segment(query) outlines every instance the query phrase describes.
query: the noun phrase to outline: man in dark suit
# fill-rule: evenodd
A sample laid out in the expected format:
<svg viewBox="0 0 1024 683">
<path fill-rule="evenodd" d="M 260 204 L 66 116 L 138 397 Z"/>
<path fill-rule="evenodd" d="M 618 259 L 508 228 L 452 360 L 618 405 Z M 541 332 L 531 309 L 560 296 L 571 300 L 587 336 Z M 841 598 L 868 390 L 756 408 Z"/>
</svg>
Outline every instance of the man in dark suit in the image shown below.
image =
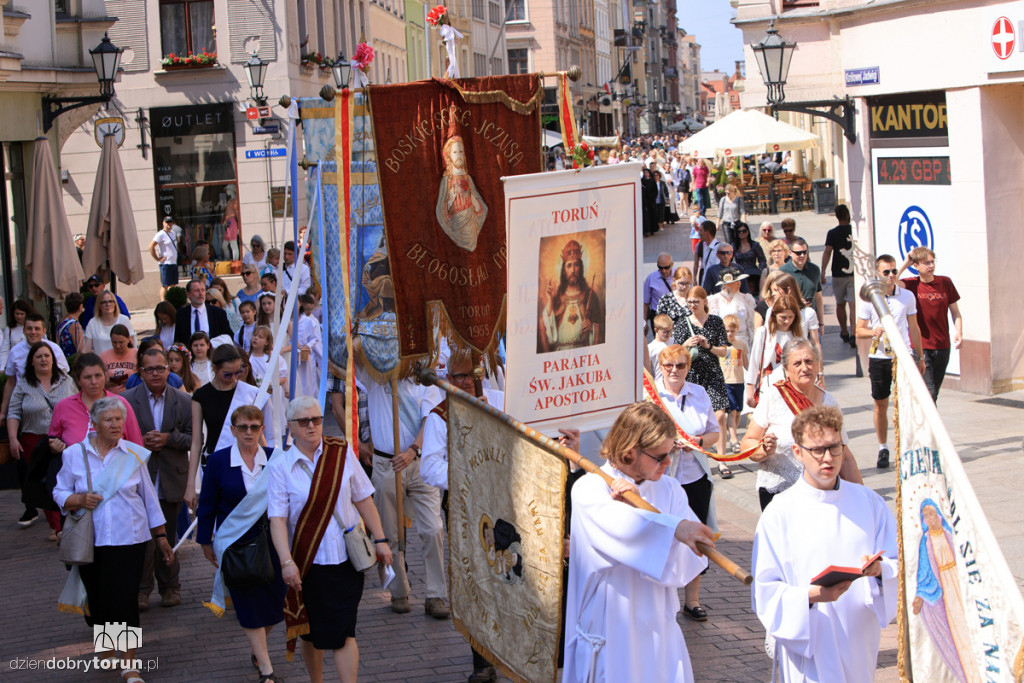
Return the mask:
<svg viewBox="0 0 1024 683">
<path fill-rule="evenodd" d="M 157 487 L 158 498 L 165 518 L 168 542 L 174 545 L 177 540 L 177 521 L 186 487 L 192 428 L 191 400 L 188 394 L 167 384 L 169 369 L 166 353 L 159 347 L 147 349 L 138 362 L 143 383 L 121 394 L 134 411 L 143 435 L 143 445 L 152 452 L 148 463 L 149 473 Z M 139 594 L 139 609 L 143 611 L 149 607 L 149 595 L 152 589 L 155 575 L 164 608 L 180 604 L 179 562 L 177 556 L 169 566 L 164 564 L 156 543 L 149 541 L 151 547 L 146 554 Z"/>
<path fill-rule="evenodd" d="M 196 332 L 200 330 L 207 333 L 211 339 L 224 334 L 231 336 L 232 332 L 225 311 L 205 303 L 207 289 L 205 283 L 199 280 L 193 280 L 188 283 L 187 292 L 189 303 L 177 311 L 174 339 L 176 343 L 180 343 L 188 346 L 189 338 Z"/>
</svg>

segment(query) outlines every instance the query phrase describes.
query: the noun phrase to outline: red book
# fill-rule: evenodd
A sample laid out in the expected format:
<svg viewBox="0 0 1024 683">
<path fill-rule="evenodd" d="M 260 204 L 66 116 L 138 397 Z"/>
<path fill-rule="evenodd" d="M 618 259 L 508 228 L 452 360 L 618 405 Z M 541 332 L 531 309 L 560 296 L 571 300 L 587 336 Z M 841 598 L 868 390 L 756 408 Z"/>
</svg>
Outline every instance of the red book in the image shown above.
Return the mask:
<svg viewBox="0 0 1024 683">
<path fill-rule="evenodd" d="M 811 580 L 811 584 L 825 587 L 829 587 L 841 582 L 850 580 L 854 580 L 863 576 L 867 568 L 878 559 L 883 556 L 884 551 L 880 551 L 871 557 L 859 568 L 830 565 Z"/>
</svg>

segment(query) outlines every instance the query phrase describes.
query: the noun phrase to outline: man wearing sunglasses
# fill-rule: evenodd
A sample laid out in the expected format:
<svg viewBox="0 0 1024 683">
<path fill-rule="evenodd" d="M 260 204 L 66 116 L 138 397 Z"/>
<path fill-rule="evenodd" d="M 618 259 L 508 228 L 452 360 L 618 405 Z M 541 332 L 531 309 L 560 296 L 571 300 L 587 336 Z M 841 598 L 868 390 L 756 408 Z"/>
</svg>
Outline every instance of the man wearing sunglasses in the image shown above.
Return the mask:
<svg viewBox="0 0 1024 683">
<path fill-rule="evenodd" d="M 874 402 L 874 425 L 879 445 L 877 468 L 882 469 L 889 468 L 889 450 L 886 442 L 888 423 L 887 412 L 892 381 L 893 350 L 889 340 L 885 334 L 879 316 L 870 302 L 861 302 L 858 314 L 856 333 L 857 338 L 871 339 L 868 372 L 871 384 L 871 395 Z M 886 253 L 876 259 L 876 276 L 884 282 L 886 301 L 904 341 L 911 350 L 920 371 L 924 374 L 925 364 L 921 355 L 922 339 L 917 320 L 917 303 L 912 293 L 896 285 L 898 274 L 898 269 L 894 258 Z"/>
<path fill-rule="evenodd" d="M 653 330 L 653 318 L 656 314 L 657 305 L 662 296 L 671 291 L 673 263 L 671 255 L 666 252 L 661 252 L 657 258 L 657 269 L 647 276 L 643 285 L 643 295 L 644 317 L 649 322 L 649 327 Z"/>
<path fill-rule="evenodd" d="M 800 237 L 795 237 L 789 241 L 790 247 L 791 260 L 783 265 L 779 270 L 793 275 L 799 285 L 805 306 L 812 306 L 817 314 L 820 333 L 824 331 L 824 319 L 821 277 L 821 270 L 809 259 L 809 248 L 806 241 Z"/>
<path fill-rule="evenodd" d="M 177 534 L 176 524 L 186 488 L 189 454 L 192 437 L 192 418 L 191 397 L 183 391 L 168 385 L 169 367 L 166 353 L 158 346 L 146 350 L 139 359 L 139 369 L 143 383 L 125 391 L 122 395 L 134 411 L 143 437 L 142 445 L 152 452 L 148 465 L 150 476 L 157 485 L 157 493 L 166 522 L 166 529 L 169 543 L 175 544 Z M 180 604 L 179 562 L 177 556 L 169 566 L 165 564 L 159 547 L 151 541 L 152 548 L 146 553 L 139 593 L 139 610 L 148 609 L 154 578 L 162 598 L 161 607 L 170 607 Z"/>
</svg>

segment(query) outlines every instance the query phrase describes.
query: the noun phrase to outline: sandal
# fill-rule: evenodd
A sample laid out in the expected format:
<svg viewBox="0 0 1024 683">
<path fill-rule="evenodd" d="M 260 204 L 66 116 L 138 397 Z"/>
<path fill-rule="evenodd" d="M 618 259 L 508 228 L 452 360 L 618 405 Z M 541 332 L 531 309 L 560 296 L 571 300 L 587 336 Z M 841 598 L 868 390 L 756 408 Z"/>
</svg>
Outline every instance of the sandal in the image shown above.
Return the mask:
<svg viewBox="0 0 1024 683">
<path fill-rule="evenodd" d="M 146 683 L 140 676 L 139 670 L 135 669 L 122 669 L 121 676 L 122 680 L 126 683 Z M 126 674 L 134 674 L 136 675 L 126 676 Z"/>
<path fill-rule="evenodd" d="M 722 479 L 724 480 L 733 479 L 734 475 L 731 470 L 727 465 L 723 463 L 719 463 L 719 473 Z"/>
<path fill-rule="evenodd" d="M 702 606 L 698 605 L 692 608 L 688 607 L 684 603 L 682 612 L 683 611 L 684 615 L 692 620 L 700 622 L 704 622 L 708 620 L 708 617 L 707 613 Z"/>
<path fill-rule="evenodd" d="M 274 672 L 267 674 L 260 674 L 258 681 L 258 683 L 284 683 L 284 679 L 280 677 L 276 676 Z"/>
</svg>

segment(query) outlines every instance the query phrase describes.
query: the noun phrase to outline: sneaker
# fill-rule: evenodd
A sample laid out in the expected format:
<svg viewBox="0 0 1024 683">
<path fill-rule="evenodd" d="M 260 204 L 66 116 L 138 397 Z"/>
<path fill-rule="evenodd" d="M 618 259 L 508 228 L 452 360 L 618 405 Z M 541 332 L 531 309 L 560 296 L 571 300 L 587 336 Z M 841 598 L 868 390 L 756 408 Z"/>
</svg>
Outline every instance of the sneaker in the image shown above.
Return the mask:
<svg viewBox="0 0 1024 683">
<path fill-rule="evenodd" d="M 494 683 L 497 679 L 497 673 L 495 667 L 491 666 L 487 666 L 474 670 L 473 674 L 468 678 L 467 683 Z"/>
<path fill-rule="evenodd" d="M 427 598 L 424 604 L 424 610 L 425 614 L 441 620 L 448 619 L 450 615 L 450 611 L 441 598 Z"/>
<path fill-rule="evenodd" d="M 149 594 L 138 594 L 138 609 L 140 613 L 149 610 Z"/>
<path fill-rule="evenodd" d="M 179 589 L 170 589 L 163 593 L 162 594 L 162 599 L 161 606 L 168 608 L 180 605 L 181 601 Z"/>
<path fill-rule="evenodd" d="M 39 517 L 38 511 L 34 509 L 26 509 L 22 516 L 19 518 L 18 523 L 19 527 L 26 528 L 34 523 Z"/>
<path fill-rule="evenodd" d="M 55 530 L 51 529 L 51 531 L 48 537 L 48 541 L 53 542 L 59 541 L 58 540 L 58 532 Z"/>
<path fill-rule="evenodd" d="M 391 598 L 391 608 L 393 612 L 401 614 L 407 613 L 411 611 L 411 609 L 408 598 Z"/>
<path fill-rule="evenodd" d="M 878 456 L 876 467 L 879 469 L 885 469 L 889 468 L 889 451 L 887 448 L 879 449 Z"/>
</svg>

